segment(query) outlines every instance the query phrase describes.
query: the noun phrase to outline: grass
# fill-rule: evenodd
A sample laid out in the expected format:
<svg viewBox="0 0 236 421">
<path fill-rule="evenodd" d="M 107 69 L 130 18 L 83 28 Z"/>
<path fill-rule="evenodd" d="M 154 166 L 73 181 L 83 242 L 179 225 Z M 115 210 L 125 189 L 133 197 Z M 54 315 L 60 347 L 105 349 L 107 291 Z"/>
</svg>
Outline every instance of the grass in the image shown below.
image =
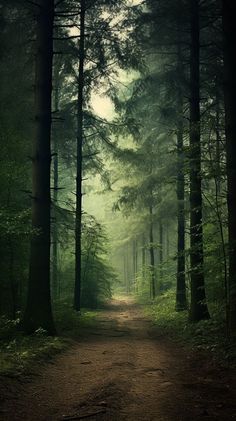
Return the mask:
<svg viewBox="0 0 236 421">
<path fill-rule="evenodd" d="M 175 290 L 170 290 L 156 298 L 154 302 L 145 304 L 145 313 L 153 320 L 153 324 L 158 333 L 159 334 L 171 338 L 172 340 L 180 342 L 196 350 L 201 350 L 206 351 L 212 355 L 212 357 L 217 359 L 224 363 L 231 364 L 235 364 L 236 358 L 234 347 L 230 347 L 229 343 L 226 337 L 225 321 L 223 320 L 224 309 L 215 303 L 211 303 L 210 306 L 211 319 L 201 321 L 197 323 L 192 323 L 188 321 L 188 311 L 176 312 L 175 309 Z"/>
<path fill-rule="evenodd" d="M 95 325 L 96 312 L 92 311 L 82 310 L 80 314 L 76 312 L 65 303 L 61 303 L 55 307 L 55 321 L 57 328 L 58 336 L 52 337 L 48 336 L 43 329 L 39 329 L 32 335 L 27 336 L 19 331 L 19 319 L 13 321 L 9 320 L 4 317 L 0 318 L 0 375 L 15 377 L 27 372 L 32 371 L 32 366 L 47 361 L 70 346 L 75 339 L 83 335 L 87 330 Z"/>
<path fill-rule="evenodd" d="M 54 311 L 54 315 L 57 328 L 60 337 L 75 339 L 85 334 L 87 330 L 95 326 L 96 322 L 96 317 L 99 310 L 94 310 L 82 309 L 80 313 L 77 312 L 71 308 L 70 304 L 65 302 L 61 302 L 63 303 L 58 303 Z"/>
</svg>

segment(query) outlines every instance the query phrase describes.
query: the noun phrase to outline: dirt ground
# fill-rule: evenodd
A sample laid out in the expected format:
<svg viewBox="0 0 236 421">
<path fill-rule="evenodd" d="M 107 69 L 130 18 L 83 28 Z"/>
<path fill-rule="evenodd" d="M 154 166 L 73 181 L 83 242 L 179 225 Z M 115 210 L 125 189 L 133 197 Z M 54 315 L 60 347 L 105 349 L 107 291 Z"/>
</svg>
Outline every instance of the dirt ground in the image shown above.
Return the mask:
<svg viewBox="0 0 236 421">
<path fill-rule="evenodd" d="M 0 412 L 0 421 L 37 421 L 88 420 L 115 421 L 126 420 L 159 421 L 236 420 L 236 381 L 231 372 L 215 366 L 202 355 L 187 352 L 184 348 L 160 336 L 153 329 L 150 321 L 145 318 L 141 308 L 130 299 L 114 300 L 108 309 L 100 313 L 98 325 L 80 338 L 72 348 L 55 358 L 52 363 L 43 366 L 36 375 L 25 378 L 13 386 L 7 391 Z"/>
</svg>

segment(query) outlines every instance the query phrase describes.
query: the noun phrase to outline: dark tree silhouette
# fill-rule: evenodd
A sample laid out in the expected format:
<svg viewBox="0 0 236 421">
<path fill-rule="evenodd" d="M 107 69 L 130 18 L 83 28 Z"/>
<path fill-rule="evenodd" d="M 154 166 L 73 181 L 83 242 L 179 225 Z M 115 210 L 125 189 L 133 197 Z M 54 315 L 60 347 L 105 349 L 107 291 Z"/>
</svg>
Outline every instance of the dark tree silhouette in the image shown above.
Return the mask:
<svg viewBox="0 0 236 421">
<path fill-rule="evenodd" d="M 236 113 L 236 81 L 235 77 L 236 71 L 236 54 L 235 50 L 236 40 L 236 30 L 235 23 L 236 5 L 233 0 L 222 0 L 223 12 L 223 24 L 224 46 L 224 87 L 225 109 L 225 120 L 226 142 L 228 192 L 228 223 L 229 245 L 229 330 L 232 337 L 236 338 L 236 216 L 236 132 L 236 121 L 235 117 Z"/>
<path fill-rule="evenodd" d="M 51 151 L 50 145 L 51 133 L 51 102 L 52 80 L 53 44 L 54 0 L 40 0 L 37 7 L 36 16 L 36 38 L 35 95 L 35 134 L 33 146 L 32 164 L 33 168 L 32 191 L 32 224 L 33 232 L 31 242 L 28 292 L 26 308 L 23 321 L 23 327 L 29 334 L 40 328 L 44 328 L 49 334 L 54 334 L 55 330 L 52 316 L 50 290 L 50 177 Z"/>
<path fill-rule="evenodd" d="M 85 1 L 81 0 L 80 19 L 80 29 L 79 52 L 79 64 L 78 87 L 78 95 L 77 118 L 77 165 L 76 188 L 76 216 L 75 239 L 75 278 L 74 301 L 74 308 L 78 311 L 80 310 L 81 292 L 81 241 L 82 219 L 82 165 L 83 161 L 82 157 L 83 149 L 83 116 L 84 76 L 85 45 Z"/>
<path fill-rule="evenodd" d="M 190 5 L 191 32 L 190 83 L 190 174 L 190 249 L 191 271 L 191 295 L 190 320 L 194 321 L 209 318 L 209 315 L 206 302 L 204 277 L 203 246 L 202 211 L 201 159 L 201 145 L 200 122 L 200 35 L 199 12 L 199 0 L 191 0 Z"/>
</svg>

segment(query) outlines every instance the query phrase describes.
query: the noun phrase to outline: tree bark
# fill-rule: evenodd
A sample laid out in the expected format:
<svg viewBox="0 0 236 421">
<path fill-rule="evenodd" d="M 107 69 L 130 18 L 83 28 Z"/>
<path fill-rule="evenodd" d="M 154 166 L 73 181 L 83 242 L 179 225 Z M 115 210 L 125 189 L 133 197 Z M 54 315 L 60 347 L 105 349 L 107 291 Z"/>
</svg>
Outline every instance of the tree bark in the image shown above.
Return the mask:
<svg viewBox="0 0 236 421">
<path fill-rule="evenodd" d="M 52 237 L 52 293 L 55 298 L 57 298 L 59 293 L 58 276 L 58 233 L 57 222 L 56 211 L 54 210 L 53 218 Z M 54 208 L 58 205 L 58 179 L 59 175 L 58 162 L 59 164 L 58 157 L 58 149 L 57 130 L 55 130 L 53 141 L 54 150 L 53 169 L 53 198 Z M 56 112 L 59 108 L 59 94 L 58 73 L 55 68 L 54 77 L 54 106 Z"/>
<path fill-rule="evenodd" d="M 198 321 L 209 318 L 209 314 L 206 301 L 204 274 L 203 241 L 202 212 L 202 197 L 201 174 L 201 146 L 200 123 L 200 35 L 199 12 L 199 0 L 191 0 L 190 6 L 191 14 L 191 46 L 190 69 L 190 88 L 191 92 L 190 97 L 190 251 L 191 273 L 191 301 L 189 317 L 191 321 Z"/>
<path fill-rule="evenodd" d="M 178 117 L 177 126 L 177 196 L 177 204 L 178 208 L 177 212 L 178 226 L 178 239 L 177 262 L 177 274 L 176 297 L 176 311 L 182 311 L 187 308 L 186 291 L 185 268 L 185 188 L 184 165 L 184 154 L 183 149 L 184 145 L 183 138 L 184 134 L 183 113 L 183 96 L 181 87 L 178 87 L 177 100 Z M 179 44 L 178 49 L 178 72 L 180 75 L 183 71 L 181 51 L 181 47 Z"/>
<path fill-rule="evenodd" d="M 166 229 L 166 254 L 168 260 L 170 256 L 170 248 L 169 233 L 169 227 L 167 224 Z"/>
<path fill-rule="evenodd" d="M 133 275 L 134 273 L 133 278 L 134 291 L 136 291 L 137 287 L 137 275 L 138 267 L 137 269 L 138 249 L 138 242 L 136 236 L 133 241 Z"/>
<path fill-rule="evenodd" d="M 74 301 L 74 307 L 76 311 L 80 311 L 81 303 L 81 268 L 82 246 L 81 242 L 82 232 L 82 166 L 83 158 L 82 160 L 83 142 L 83 114 L 84 92 L 84 70 L 85 48 L 85 1 L 81 0 L 80 21 L 80 29 L 79 52 L 79 64 L 78 87 L 78 96 L 77 119 L 77 166 L 76 189 L 76 210 L 75 233 L 75 278 Z"/>
<path fill-rule="evenodd" d="M 146 274 L 146 258 L 145 241 L 145 235 L 143 232 L 142 237 L 142 283 L 144 286 Z"/>
<path fill-rule="evenodd" d="M 152 204 L 149 208 L 150 218 L 150 228 L 149 235 L 150 247 L 149 245 L 150 258 L 151 278 L 151 283 L 150 288 L 151 294 L 151 298 L 155 298 L 156 296 L 156 289 L 155 270 L 155 264 L 154 249 L 153 245 L 154 241 L 153 232 L 153 211 Z"/>
<path fill-rule="evenodd" d="M 23 327 L 27 333 L 31 333 L 40 328 L 44 328 L 50 335 L 55 333 L 51 307 L 50 284 L 50 176 L 51 152 L 50 146 L 51 134 L 51 102 L 52 80 L 53 44 L 53 34 L 54 4 L 54 0 L 40 0 L 37 8 L 36 41 L 35 103 L 35 135 L 32 160 L 33 166 L 32 195 L 32 223 L 33 233 L 31 243 L 28 293 L 26 307 L 23 322 Z"/>
<path fill-rule="evenodd" d="M 215 127 L 216 137 L 216 148 L 215 157 L 216 161 L 215 180 L 216 180 L 218 193 L 220 194 L 221 190 L 221 161 L 220 163 L 221 157 L 221 146 L 220 148 L 221 142 L 220 119 L 220 94 L 218 84 L 219 84 L 219 80 L 220 79 L 216 78 L 216 88 L 215 86 L 216 92 L 216 123 Z"/>
<path fill-rule="evenodd" d="M 160 278 L 159 280 L 160 290 L 163 290 L 163 254 L 164 248 L 163 235 L 163 224 L 161 220 L 159 223 L 159 259 L 159 274 Z"/>
<path fill-rule="evenodd" d="M 224 48 L 224 89 L 225 111 L 226 150 L 227 162 L 227 180 L 228 194 L 227 198 L 228 208 L 228 225 L 229 247 L 229 289 L 228 293 L 229 301 L 229 331 L 231 338 L 236 339 L 236 216 L 236 130 L 236 77 L 236 55 L 235 51 L 236 39 L 236 29 L 235 25 L 236 7 L 235 1 L 231 0 L 222 0 Z"/>
<path fill-rule="evenodd" d="M 132 242 L 132 255 L 133 271 L 133 283 L 135 289 L 136 277 L 136 240 L 135 238 Z"/>
<path fill-rule="evenodd" d="M 126 286 L 127 294 L 130 294 L 130 282 L 129 265 L 129 245 L 128 241 L 126 247 L 125 262 L 126 278 Z"/>
<path fill-rule="evenodd" d="M 123 273 L 124 285 L 126 288 L 126 292 L 128 293 L 127 289 L 127 285 L 126 272 L 126 256 L 124 253 L 123 258 Z"/>
</svg>

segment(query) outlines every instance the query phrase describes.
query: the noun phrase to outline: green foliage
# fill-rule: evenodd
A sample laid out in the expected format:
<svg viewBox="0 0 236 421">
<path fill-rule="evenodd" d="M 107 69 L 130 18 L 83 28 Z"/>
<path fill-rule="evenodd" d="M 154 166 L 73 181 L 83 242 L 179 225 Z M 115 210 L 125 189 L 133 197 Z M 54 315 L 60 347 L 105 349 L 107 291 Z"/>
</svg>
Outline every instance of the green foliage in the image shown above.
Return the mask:
<svg viewBox="0 0 236 421">
<path fill-rule="evenodd" d="M 20 320 L 19 318 L 12 320 L 8 319 L 5 315 L 0 317 L 0 338 L 4 340 L 7 339 L 8 339 L 14 335 L 19 324 Z"/>
<path fill-rule="evenodd" d="M 34 368 L 39 363 L 45 362 L 52 358 L 56 354 L 63 351 L 72 343 L 71 341 L 80 337 L 88 331 L 88 329 L 94 327 L 95 321 L 96 313 L 90 311 L 82 310 L 81 314 L 73 310 L 69 302 L 59 302 L 55 308 L 55 319 L 60 337 L 50 337 L 44 330 L 40 328 L 31 336 L 26 336 L 21 333 L 19 329 L 20 319 L 10 320 L 5 317 L 0 318 L 0 375 L 4 375 L 17 376 L 24 372 L 32 371 L 32 364 Z"/>
<path fill-rule="evenodd" d="M 155 333 L 162 336 L 167 337 L 185 344 L 195 349 L 209 352 L 214 357 L 219 359 L 224 357 L 225 361 L 233 355 L 229 353 L 229 345 L 226 338 L 226 323 L 224 317 L 224 308 L 220 305 L 216 303 L 210 303 L 211 319 L 202 321 L 197 323 L 192 323 L 188 321 L 188 311 L 175 312 L 175 290 L 172 289 L 157 297 L 154 303 L 151 303 L 145 307 L 146 314 L 153 320 Z"/>
<path fill-rule="evenodd" d="M 138 298 L 139 301 L 145 302 L 149 300 L 150 298 L 150 291 L 151 277 L 153 269 L 150 265 L 144 265 L 146 266 L 142 266 L 141 270 L 137 272 L 135 281 L 135 294 Z M 156 271 L 154 267 L 154 271 L 155 279 L 157 274 L 157 269 Z"/>
<path fill-rule="evenodd" d="M 213 224 L 209 222 L 204 228 L 205 240 L 205 252 L 204 254 L 205 258 L 205 262 L 204 267 L 207 284 L 207 292 L 208 298 L 210 302 L 216 302 L 222 305 L 225 301 L 226 288 L 225 281 L 228 275 L 224 273 L 227 269 L 227 255 L 224 256 L 222 240 L 220 237 L 218 224 Z M 224 244 L 225 249 L 225 253 L 227 253 L 227 246 L 228 245 Z M 224 235 L 226 239 L 226 231 L 224 228 Z"/>
<path fill-rule="evenodd" d="M 25 336 L 16 330 L 15 321 L 4 321 L 4 328 L 0 325 L 0 336 L 5 328 L 4 336 L 6 334 L 6 327 L 8 330 L 8 339 L 0 337 L 1 350 L 0 351 L 0 375 L 5 374 L 17 376 L 25 371 L 29 371 L 32 367 L 32 363 L 39 363 L 47 360 L 57 353 L 66 348 L 66 342 L 63 338 L 55 337 L 48 337 L 42 329 L 38 329 L 33 336 Z"/>
<path fill-rule="evenodd" d="M 81 297 L 81 301 L 82 307 L 93 308 L 97 308 L 103 304 L 109 298 L 111 298 L 113 284 L 117 281 L 117 276 L 109 261 L 109 243 L 107 235 L 103 226 L 92 216 L 84 213 L 82 219 L 82 263 L 81 278 L 82 282 Z M 61 209 L 57 206 L 56 210 L 59 242 L 58 259 L 59 257 L 58 272 L 58 280 L 57 291 L 53 291 L 53 298 L 56 305 L 62 301 L 70 303 L 73 301 L 74 277 L 74 256 L 73 252 L 74 244 L 74 212 L 66 209 Z"/>
<path fill-rule="evenodd" d="M 29 237 L 29 235 L 32 231 L 30 227 L 30 215 L 31 213 L 29 209 L 24 210 L 16 212 L 12 212 L 8 209 L 0 209 L 0 229 L 1 235 L 5 240 L 9 238 L 14 239 L 24 236 Z"/>
<path fill-rule="evenodd" d="M 23 2 L 10 2 L 1 5 L 1 19 L 4 29 L 1 33 L 1 52 L 0 75 L 1 81 L 0 104 L 0 147 L 1 151 L 0 164 L 0 178 L 1 182 L 0 201 L 1 205 L 0 212 L 0 231 L 1 235 L 0 244 L 1 263 L 0 278 L 0 315 L 4 314 L 8 317 L 16 317 L 16 311 L 23 306 L 25 283 L 27 275 L 30 228 L 30 208 L 31 204 L 30 197 L 30 157 L 32 131 L 33 77 L 33 54 L 28 42 L 32 35 L 33 22 L 27 10 L 22 6 Z"/>
<path fill-rule="evenodd" d="M 92 217 L 87 216 L 84 220 L 83 234 L 82 239 L 83 248 L 82 255 L 82 286 L 81 297 L 82 306 L 90 308 L 98 308 L 106 299 L 111 298 L 111 285 L 116 281 L 116 276 L 114 271 L 108 262 L 108 242 L 103 227 Z"/>
<path fill-rule="evenodd" d="M 73 309 L 70 302 L 66 301 L 60 301 L 56 303 L 54 311 L 55 313 L 55 318 L 60 336 L 70 338 L 77 338 L 84 334 L 91 328 L 94 326 L 97 313 L 98 312 L 89 310 L 82 308 L 81 312 L 79 313 Z"/>
</svg>

